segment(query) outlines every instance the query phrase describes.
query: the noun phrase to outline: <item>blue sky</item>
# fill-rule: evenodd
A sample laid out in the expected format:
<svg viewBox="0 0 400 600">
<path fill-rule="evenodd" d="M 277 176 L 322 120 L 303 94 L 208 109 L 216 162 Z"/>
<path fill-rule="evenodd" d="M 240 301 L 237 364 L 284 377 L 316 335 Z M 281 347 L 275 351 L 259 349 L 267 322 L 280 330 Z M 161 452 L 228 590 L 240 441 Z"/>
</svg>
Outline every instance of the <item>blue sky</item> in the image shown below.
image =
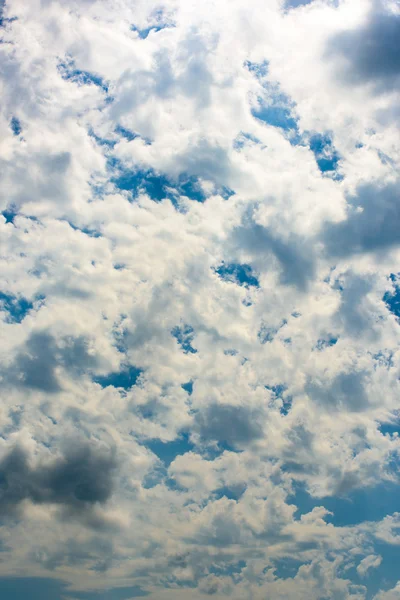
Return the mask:
<svg viewBox="0 0 400 600">
<path fill-rule="evenodd" d="M 0 390 L 0 597 L 5 600 L 128 600 L 141 597 L 158 600 L 400 600 L 399 407 L 400 282 L 399 177 L 400 8 L 398 0 L 181 0 L 108 2 L 104 0 L 0 0 L 0 77 L 2 93 L 0 112 Z"/>
</svg>

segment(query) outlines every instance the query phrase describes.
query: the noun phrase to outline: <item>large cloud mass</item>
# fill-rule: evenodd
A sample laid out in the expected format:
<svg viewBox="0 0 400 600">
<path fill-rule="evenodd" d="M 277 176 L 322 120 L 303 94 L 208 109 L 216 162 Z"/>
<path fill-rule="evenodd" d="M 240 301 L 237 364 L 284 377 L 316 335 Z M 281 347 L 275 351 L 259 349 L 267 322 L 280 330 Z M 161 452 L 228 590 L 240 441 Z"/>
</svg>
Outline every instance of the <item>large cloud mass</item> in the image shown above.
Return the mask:
<svg viewBox="0 0 400 600">
<path fill-rule="evenodd" d="M 7 0 L 0 3 L 0 176 L 0 386 L 0 596 L 6 600 L 130 600 L 139 596 L 155 600 L 247 599 L 252 600 L 385 600 L 400 598 L 399 432 L 400 254 L 400 111 L 400 6 L 398 0 L 166 0 L 159 2 L 144 0 Z"/>
</svg>

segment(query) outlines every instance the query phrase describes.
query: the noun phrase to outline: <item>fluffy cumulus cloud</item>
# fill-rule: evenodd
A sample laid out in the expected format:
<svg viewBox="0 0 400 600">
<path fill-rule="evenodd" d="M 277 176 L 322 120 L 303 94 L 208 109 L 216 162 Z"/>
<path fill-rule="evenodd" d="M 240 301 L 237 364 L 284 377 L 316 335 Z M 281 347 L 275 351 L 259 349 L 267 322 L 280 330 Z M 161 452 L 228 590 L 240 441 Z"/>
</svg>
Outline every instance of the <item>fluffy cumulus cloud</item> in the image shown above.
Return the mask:
<svg viewBox="0 0 400 600">
<path fill-rule="evenodd" d="M 400 597 L 399 408 L 400 330 L 400 5 L 398 0 L 66 0 L 3 0 L 0 4 L 0 273 L 0 596 L 6 600 L 131 600 L 140 596 L 155 600 L 280 600 L 388 600 Z"/>
</svg>

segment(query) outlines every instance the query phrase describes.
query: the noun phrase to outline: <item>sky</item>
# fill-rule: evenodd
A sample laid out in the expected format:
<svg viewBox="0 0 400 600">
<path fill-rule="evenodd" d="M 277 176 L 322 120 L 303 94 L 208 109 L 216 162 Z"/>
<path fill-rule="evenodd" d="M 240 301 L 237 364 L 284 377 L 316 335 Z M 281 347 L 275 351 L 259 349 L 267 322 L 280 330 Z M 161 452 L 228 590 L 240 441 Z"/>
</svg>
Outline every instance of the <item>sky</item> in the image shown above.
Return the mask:
<svg viewBox="0 0 400 600">
<path fill-rule="evenodd" d="M 400 1 L 396 0 L 0 0 L 0 596 L 2 600 L 227 600 L 400 600 L 400 387 Z"/>
</svg>

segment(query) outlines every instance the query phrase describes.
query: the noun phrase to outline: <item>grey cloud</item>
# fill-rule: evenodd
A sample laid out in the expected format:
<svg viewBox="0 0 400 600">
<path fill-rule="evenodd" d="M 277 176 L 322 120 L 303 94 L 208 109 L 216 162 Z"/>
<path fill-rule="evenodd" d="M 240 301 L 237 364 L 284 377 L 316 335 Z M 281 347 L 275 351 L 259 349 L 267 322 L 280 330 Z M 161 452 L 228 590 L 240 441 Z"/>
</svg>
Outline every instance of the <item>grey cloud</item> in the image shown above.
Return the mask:
<svg viewBox="0 0 400 600">
<path fill-rule="evenodd" d="M 285 470 L 293 474 L 302 475 L 315 473 L 317 469 L 315 462 L 315 453 L 314 448 L 315 434 L 305 427 L 301 422 L 293 426 L 289 431 L 287 435 L 288 445 L 283 454 Z"/>
<path fill-rule="evenodd" d="M 222 512 L 214 515 L 208 527 L 207 526 L 199 530 L 195 539 L 189 541 L 193 543 L 204 545 L 208 545 L 222 548 L 228 546 L 242 543 L 243 533 L 242 524 L 236 521 L 228 511 L 225 513 Z"/>
<path fill-rule="evenodd" d="M 345 31 L 336 35 L 328 41 L 327 56 L 341 54 L 347 62 L 340 76 L 349 84 L 373 84 L 376 93 L 391 91 L 398 88 L 400 84 L 400 15 L 385 10 L 380 2 L 375 2 L 375 8 L 371 12 L 365 24 L 355 30 Z"/>
<path fill-rule="evenodd" d="M 65 204 L 70 198 L 70 187 L 68 179 L 68 172 L 72 163 L 71 153 L 62 152 L 52 154 L 36 153 L 35 160 L 30 156 L 20 153 L 13 162 L 0 160 L 0 167 L 4 178 L 7 183 L 1 192 L 0 197 L 5 207 L 11 205 L 18 207 L 40 198 Z M 36 172 L 36 176 L 31 175 Z"/>
<path fill-rule="evenodd" d="M 96 364 L 96 359 L 88 353 L 87 341 L 83 336 L 76 338 L 70 336 L 64 337 L 57 343 L 56 339 L 45 331 L 32 333 L 25 346 L 16 356 L 13 363 L 3 374 L 5 381 L 13 385 L 21 385 L 25 387 L 50 393 L 55 393 L 61 389 L 56 373 L 56 367 L 61 366 L 71 373 L 78 375 L 88 369 L 93 368 Z"/>
<path fill-rule="evenodd" d="M 312 452 L 313 448 L 313 444 L 315 436 L 312 432 L 305 428 L 304 424 L 298 424 L 291 429 L 288 434 L 288 438 L 293 445 L 293 447 L 304 450 L 308 452 Z"/>
<path fill-rule="evenodd" d="M 313 400 L 322 405 L 327 409 L 342 410 L 348 410 L 352 412 L 359 412 L 368 409 L 370 405 L 367 393 L 365 388 L 366 380 L 366 374 L 363 372 L 351 372 L 349 373 L 341 373 L 334 378 L 333 381 L 325 385 L 318 382 L 311 382 L 306 386 L 306 390 Z"/>
<path fill-rule="evenodd" d="M 371 325 L 371 314 L 366 297 L 373 287 L 371 282 L 352 273 L 348 273 L 343 285 L 345 285 L 341 292 L 341 303 L 334 317 L 335 321 L 344 328 L 344 335 L 357 336 L 366 335 L 370 338 L 376 337 L 377 333 Z"/>
<path fill-rule="evenodd" d="M 281 271 L 280 279 L 282 284 L 289 285 L 293 285 L 303 292 L 307 288 L 309 281 L 314 277 L 315 271 L 315 262 L 313 250 L 308 243 L 296 234 L 292 233 L 284 240 L 276 236 L 266 227 L 250 221 L 237 228 L 234 234 L 235 241 L 239 247 L 251 253 L 256 260 L 263 259 L 264 271 L 267 267 L 266 261 L 269 255 L 274 255 L 279 264 Z"/>
<path fill-rule="evenodd" d="M 398 225 L 400 218 L 400 202 L 399 181 L 385 186 L 380 186 L 376 184 L 371 184 L 360 186 L 355 197 L 349 197 L 349 202 L 347 219 L 341 222 L 328 224 L 323 231 L 323 237 L 328 255 L 340 257 L 363 252 L 385 251 L 389 248 L 400 243 L 400 231 Z"/>
<path fill-rule="evenodd" d="M 223 186 L 230 183 L 232 168 L 228 155 L 225 149 L 219 146 L 213 145 L 206 140 L 201 140 L 197 145 L 191 148 L 186 152 L 177 157 L 176 164 L 180 171 L 185 172 L 189 175 L 202 178 Z"/>
<path fill-rule="evenodd" d="M 184 72 L 178 79 L 179 86 L 185 95 L 197 98 L 198 103 L 200 107 L 207 106 L 210 102 L 210 92 L 213 79 L 207 65 L 207 57 L 209 50 L 201 36 L 196 31 L 192 31 L 191 33 L 182 45 L 182 50 L 181 59 L 187 67 Z"/>
<path fill-rule="evenodd" d="M 103 504 L 112 496 L 114 472 L 117 466 L 115 452 L 110 450 L 105 450 L 86 443 L 69 448 L 64 455 L 55 459 L 48 463 L 42 463 L 34 467 L 30 465 L 30 458 L 26 450 L 17 446 L 10 451 L 0 462 L 0 514 L 4 516 L 15 514 L 21 503 L 25 500 L 29 500 L 35 504 L 53 504 L 60 505 L 71 514 L 80 514 L 97 503 Z"/>
<path fill-rule="evenodd" d="M 54 340 L 48 333 L 36 333 L 31 336 L 26 345 L 25 350 L 18 354 L 11 369 L 8 372 L 9 379 L 19 383 L 27 387 L 51 393 L 59 391 L 60 387 L 55 372 L 57 362 L 55 354 L 56 348 Z"/>
<path fill-rule="evenodd" d="M 210 51 L 198 33 L 192 32 L 182 43 L 179 49 L 178 60 L 184 68 L 179 68 L 180 73 L 175 69 L 167 52 L 160 52 L 155 55 L 154 67 L 151 71 L 125 72 L 117 85 L 117 99 L 112 105 L 110 111 L 112 116 L 117 119 L 145 102 L 153 95 L 162 99 L 170 98 L 182 94 L 187 97 L 192 97 L 196 99 L 199 108 L 203 108 L 210 103 L 210 91 L 213 80 L 207 65 L 207 57 Z"/>
<path fill-rule="evenodd" d="M 77 540 L 73 538 L 63 541 L 62 546 L 51 552 L 46 546 L 37 548 L 32 553 L 32 560 L 37 563 L 41 564 L 46 569 L 53 570 L 63 566 L 74 567 L 93 564 L 93 558 L 96 557 L 96 563 L 93 569 L 101 572 L 111 566 L 113 557 L 114 549 L 112 540 L 96 532 L 95 535 L 91 536 L 86 540 Z"/>
<path fill-rule="evenodd" d="M 196 414 L 194 428 L 203 440 L 226 443 L 232 446 L 237 447 L 245 446 L 262 437 L 263 431 L 259 411 L 256 411 L 246 406 L 235 406 L 224 404 L 212 404 Z"/>
<path fill-rule="evenodd" d="M 333 494 L 334 495 L 342 496 L 347 494 L 361 485 L 362 485 L 363 481 L 359 473 L 344 472 L 341 477 L 339 481 L 334 489 Z"/>
</svg>

